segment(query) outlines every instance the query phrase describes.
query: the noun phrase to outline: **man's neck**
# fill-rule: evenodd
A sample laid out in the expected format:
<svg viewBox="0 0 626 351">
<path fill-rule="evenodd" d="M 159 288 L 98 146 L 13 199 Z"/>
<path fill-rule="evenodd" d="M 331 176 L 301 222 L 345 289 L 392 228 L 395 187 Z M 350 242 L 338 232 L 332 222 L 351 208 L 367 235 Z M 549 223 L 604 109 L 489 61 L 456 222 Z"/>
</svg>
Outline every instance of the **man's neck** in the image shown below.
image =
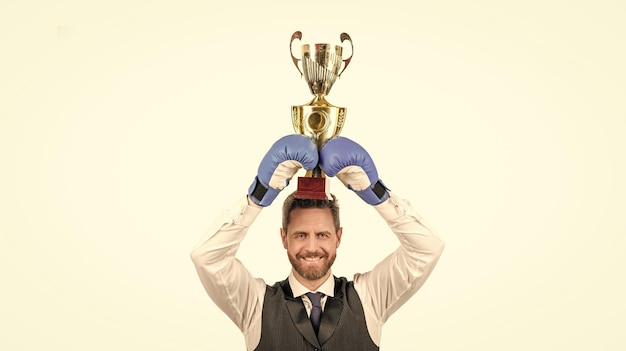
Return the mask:
<svg viewBox="0 0 626 351">
<path fill-rule="evenodd" d="M 314 281 L 305 279 L 305 278 L 299 275 L 294 271 L 292 269 L 292 278 L 296 280 L 300 284 L 309 291 L 317 291 L 326 283 L 329 278 L 332 278 L 332 272 L 330 271 L 323 277 Z M 323 289 L 327 295 L 335 295 L 332 293 L 334 290 L 334 281 L 331 286 L 324 288 Z M 299 292 L 302 293 L 304 292 Z"/>
</svg>

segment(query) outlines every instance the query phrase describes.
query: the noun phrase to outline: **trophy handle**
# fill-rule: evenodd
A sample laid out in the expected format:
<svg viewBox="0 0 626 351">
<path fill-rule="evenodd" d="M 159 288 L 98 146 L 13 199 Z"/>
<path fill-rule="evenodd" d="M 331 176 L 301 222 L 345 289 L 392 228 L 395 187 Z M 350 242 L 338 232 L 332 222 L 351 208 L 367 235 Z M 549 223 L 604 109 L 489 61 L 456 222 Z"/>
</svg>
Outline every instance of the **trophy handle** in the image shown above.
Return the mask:
<svg viewBox="0 0 626 351">
<path fill-rule="evenodd" d="M 351 38 L 346 32 L 340 34 L 340 38 L 342 45 L 344 41 L 348 40 L 351 46 L 351 56 L 344 60 L 341 60 L 344 62 L 344 66 L 340 73 L 339 73 L 338 77 L 340 77 L 343 72 L 346 69 L 350 62 L 353 56 L 353 44 Z"/>
<path fill-rule="evenodd" d="M 296 58 L 293 54 L 292 45 L 293 41 L 297 39 L 301 41 L 302 35 L 303 34 L 299 31 L 297 31 L 293 33 L 290 41 L 290 53 L 293 61 L 296 67 L 300 73 L 302 78 L 303 74 L 303 73 L 300 68 L 298 64 L 298 63 L 301 59 Z"/>
</svg>

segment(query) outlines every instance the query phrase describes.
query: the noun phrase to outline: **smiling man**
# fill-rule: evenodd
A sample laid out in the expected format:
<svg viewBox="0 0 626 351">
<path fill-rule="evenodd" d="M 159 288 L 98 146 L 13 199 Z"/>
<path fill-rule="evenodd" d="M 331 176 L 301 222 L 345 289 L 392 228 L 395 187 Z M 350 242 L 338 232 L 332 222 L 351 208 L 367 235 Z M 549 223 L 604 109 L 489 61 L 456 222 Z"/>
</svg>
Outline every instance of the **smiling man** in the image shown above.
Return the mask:
<svg viewBox="0 0 626 351">
<path fill-rule="evenodd" d="M 283 216 L 286 220 L 280 231 L 283 244 L 293 268 L 293 273 L 298 281 L 302 282 L 309 290 L 315 290 L 330 276 L 330 269 L 336 258 L 336 251 L 339 246 L 341 239 L 342 230 L 339 226 L 338 211 L 335 200 L 331 202 L 310 200 L 298 200 L 292 193 L 284 203 L 285 212 Z M 333 210 L 338 220 L 333 220 Z M 314 207 L 309 208 L 305 207 L 307 203 Z M 329 208 L 321 207 L 328 204 Z"/>
<path fill-rule="evenodd" d="M 342 350 L 379 350 L 382 328 L 387 319 L 421 287 L 432 271 L 445 245 L 424 222 L 407 201 L 396 196 L 380 180 L 375 166 L 369 154 L 358 144 L 344 137 L 337 137 L 328 141 L 319 152 L 311 139 L 302 135 L 294 134 L 279 139 L 270 149 L 261 162 L 257 176 L 248 190 L 248 194 L 226 211 L 208 232 L 208 236 L 192 251 L 191 256 L 206 292 L 240 329 L 245 337 L 247 350 L 290 350 Z M 300 168 L 310 170 L 319 165 L 329 177 L 336 177 L 379 213 L 399 240 L 400 246 L 369 272 L 355 275 L 352 280 L 333 275 L 331 268 L 334 263 L 343 232 L 340 222 L 339 205 L 334 195 L 325 200 L 296 198 L 292 192 L 283 203 L 281 239 L 292 267 L 287 279 L 270 285 L 252 275 L 235 256 L 240 243 L 262 208 L 269 206 Z"/>
</svg>

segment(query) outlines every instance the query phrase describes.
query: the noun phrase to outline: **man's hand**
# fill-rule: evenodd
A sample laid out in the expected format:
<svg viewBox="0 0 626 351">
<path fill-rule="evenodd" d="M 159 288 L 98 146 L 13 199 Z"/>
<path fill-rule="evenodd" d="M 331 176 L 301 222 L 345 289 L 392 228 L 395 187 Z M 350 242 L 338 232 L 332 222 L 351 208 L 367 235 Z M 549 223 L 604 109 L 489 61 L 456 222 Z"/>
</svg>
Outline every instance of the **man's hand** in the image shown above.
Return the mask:
<svg viewBox="0 0 626 351">
<path fill-rule="evenodd" d="M 378 174 L 373 160 L 364 148 L 355 142 L 345 137 L 337 137 L 328 141 L 322 148 L 320 152 L 320 166 L 325 173 L 330 177 L 337 176 L 345 186 L 352 190 L 367 203 L 371 205 L 376 205 L 385 201 L 389 196 L 388 189 L 378 177 Z"/>
<path fill-rule="evenodd" d="M 290 180 L 297 172 L 301 168 L 311 170 L 317 166 L 319 158 L 317 147 L 311 139 L 303 135 L 297 134 L 293 134 L 283 137 L 274 143 L 262 160 L 259 166 L 257 175 L 248 190 L 248 199 L 257 205 L 265 207 L 270 205 L 280 192 L 283 189 L 288 185 Z"/>
</svg>

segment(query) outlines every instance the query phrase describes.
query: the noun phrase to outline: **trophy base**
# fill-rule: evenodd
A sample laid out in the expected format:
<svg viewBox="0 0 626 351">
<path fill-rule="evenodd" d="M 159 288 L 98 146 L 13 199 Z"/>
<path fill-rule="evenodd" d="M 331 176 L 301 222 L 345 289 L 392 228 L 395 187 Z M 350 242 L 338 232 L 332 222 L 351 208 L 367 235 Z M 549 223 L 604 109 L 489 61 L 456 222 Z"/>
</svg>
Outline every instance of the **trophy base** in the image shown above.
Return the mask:
<svg viewBox="0 0 626 351">
<path fill-rule="evenodd" d="M 330 192 L 330 179 L 325 177 L 298 177 L 298 186 L 295 195 L 296 198 L 303 199 L 320 199 L 324 200 L 328 199 L 332 199 Z"/>
</svg>

